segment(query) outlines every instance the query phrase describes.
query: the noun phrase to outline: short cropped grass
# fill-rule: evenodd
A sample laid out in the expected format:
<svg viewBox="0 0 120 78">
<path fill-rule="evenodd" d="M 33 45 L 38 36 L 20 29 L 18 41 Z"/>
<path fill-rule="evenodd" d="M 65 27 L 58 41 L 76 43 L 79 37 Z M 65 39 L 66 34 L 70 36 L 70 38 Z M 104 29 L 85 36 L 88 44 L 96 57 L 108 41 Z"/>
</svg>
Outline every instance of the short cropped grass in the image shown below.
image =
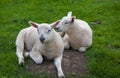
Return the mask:
<svg viewBox="0 0 120 78">
<path fill-rule="evenodd" d="M 0 3 L 0 78 L 52 78 L 52 76 L 43 74 L 36 74 L 30 73 L 27 69 L 27 65 L 29 62 L 29 60 L 25 61 L 26 63 L 27 64 L 23 67 L 18 66 L 18 61 L 15 52 L 15 42 L 18 32 L 23 28 L 29 27 L 28 21 L 32 20 L 33 21 L 40 23 L 46 22 L 47 23 L 51 23 L 61 18 L 66 15 L 68 11 L 72 11 L 73 13 L 76 17 L 89 23 L 89 24 L 93 30 L 93 45 L 85 54 L 88 59 L 88 63 L 86 67 L 87 67 L 90 73 L 85 76 L 82 77 L 87 78 L 120 78 L 120 0 L 1 0 Z M 69 75 L 68 78 L 70 78 Z"/>
</svg>

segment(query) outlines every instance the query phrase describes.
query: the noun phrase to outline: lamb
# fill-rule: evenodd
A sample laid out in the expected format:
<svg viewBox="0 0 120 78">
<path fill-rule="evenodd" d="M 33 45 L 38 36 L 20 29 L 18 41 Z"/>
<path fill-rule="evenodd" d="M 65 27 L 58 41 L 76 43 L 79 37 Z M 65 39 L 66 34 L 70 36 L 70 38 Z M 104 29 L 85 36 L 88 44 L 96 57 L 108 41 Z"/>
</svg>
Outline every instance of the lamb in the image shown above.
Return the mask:
<svg viewBox="0 0 120 78">
<path fill-rule="evenodd" d="M 28 23 L 32 26 L 21 30 L 18 35 L 16 41 L 16 54 L 18 58 L 19 64 L 22 65 L 24 64 L 24 58 L 23 53 L 24 53 L 23 51 L 27 52 L 27 56 L 29 56 L 33 59 L 36 64 L 41 64 L 43 60 L 43 58 L 42 56 L 48 57 L 46 58 L 50 59 L 54 59 L 54 63 L 57 69 L 58 73 L 58 77 L 63 78 L 61 77 L 65 77 L 62 70 L 61 63 L 63 55 L 64 45 L 63 41 L 60 35 L 53 29 L 58 23 L 59 22 L 55 22 L 51 24 L 46 24 L 48 23 L 39 24 L 31 21 Z"/>
<path fill-rule="evenodd" d="M 69 36 L 66 38 L 69 38 L 67 42 L 69 42 L 70 46 L 75 50 L 77 50 L 81 52 L 85 52 L 87 48 L 88 49 L 92 44 L 92 30 L 88 24 L 88 23 L 82 20 L 78 19 L 77 20 L 75 16 L 72 16 L 72 12 L 70 12 L 72 11 L 68 12 L 67 16 L 66 16 L 61 19 L 59 23 L 56 27 L 56 28 L 58 31 L 58 32 L 62 31 L 60 32 L 64 32 Z"/>
</svg>

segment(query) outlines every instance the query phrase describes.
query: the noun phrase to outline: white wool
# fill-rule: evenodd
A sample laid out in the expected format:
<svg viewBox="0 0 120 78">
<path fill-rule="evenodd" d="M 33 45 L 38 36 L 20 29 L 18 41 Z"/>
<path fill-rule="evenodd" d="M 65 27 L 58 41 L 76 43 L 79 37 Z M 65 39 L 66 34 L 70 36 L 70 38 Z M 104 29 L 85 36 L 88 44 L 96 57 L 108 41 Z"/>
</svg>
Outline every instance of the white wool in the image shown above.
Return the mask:
<svg viewBox="0 0 120 78">
<path fill-rule="evenodd" d="M 70 27 L 67 31 L 66 29 L 66 32 L 68 34 L 71 46 L 73 49 L 77 50 L 81 47 L 88 47 L 92 45 L 92 31 L 88 24 L 85 22 L 81 20 L 76 19 L 73 24 L 72 23 Z"/>
<path fill-rule="evenodd" d="M 66 33 L 69 37 L 69 41 L 66 42 L 69 42 L 70 46 L 75 50 L 80 50 L 78 51 L 83 52 L 92 45 L 92 30 L 88 24 L 86 24 L 88 23 L 82 20 L 78 19 L 76 19 L 73 15 L 72 17 L 72 12 L 68 12 L 67 16 L 63 17 L 60 21 L 57 27 L 56 27 L 58 31 L 61 31 Z"/>
<path fill-rule="evenodd" d="M 39 39 L 37 33 L 38 35 L 37 30 L 37 29 L 33 27 L 30 27 L 26 28 L 20 31 L 20 32 L 17 37 L 16 42 L 16 44 L 17 48 L 24 49 L 20 51 L 26 51 L 24 50 L 29 51 L 31 51 L 32 50 L 34 46 L 39 47 L 34 50 L 39 50 L 39 52 L 42 52 L 40 53 L 48 57 L 48 59 L 52 59 L 61 55 L 59 54 L 62 54 L 63 50 L 63 42 L 59 34 L 54 30 L 53 29 L 54 34 L 53 39 L 50 43 L 44 44 L 41 43 Z M 62 51 L 59 51 L 60 50 Z M 49 56 L 50 55 L 52 56 Z"/>
<path fill-rule="evenodd" d="M 42 55 L 46 56 L 48 59 L 52 59 L 56 60 L 54 62 L 57 68 L 58 72 L 58 76 L 60 77 L 64 77 L 64 75 L 62 71 L 61 65 L 62 55 L 63 57 L 64 44 L 62 39 L 60 35 L 53 29 L 51 29 L 51 33 L 47 36 L 46 35 L 47 42 L 43 43 L 40 42 L 40 37 L 39 39 L 40 34 L 37 32 L 37 28 L 33 27 L 27 27 L 29 28 L 22 29 L 19 33 L 16 40 L 16 53 L 18 57 L 19 63 L 20 65 L 24 63 L 24 57 L 23 55 L 24 51 L 27 52 L 29 51 L 31 53 L 27 54 L 26 53 L 26 57 L 27 55 L 31 55 L 30 56 L 35 62 L 35 63 L 39 64 L 42 63 L 43 60 Z M 41 31 L 45 30 L 44 31 L 48 30 L 46 29 L 51 27 L 49 25 L 51 24 L 37 24 L 32 22 L 33 24 L 34 26 L 34 24 L 38 25 L 38 30 L 41 27 L 43 30 L 41 30 Z"/>
</svg>

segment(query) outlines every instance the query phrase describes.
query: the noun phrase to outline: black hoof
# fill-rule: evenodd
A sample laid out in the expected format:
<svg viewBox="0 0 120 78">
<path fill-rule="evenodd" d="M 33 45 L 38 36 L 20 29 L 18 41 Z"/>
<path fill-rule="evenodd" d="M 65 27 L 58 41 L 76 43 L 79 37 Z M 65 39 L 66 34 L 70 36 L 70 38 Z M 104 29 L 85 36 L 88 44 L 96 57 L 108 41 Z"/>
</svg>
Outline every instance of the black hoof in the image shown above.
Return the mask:
<svg viewBox="0 0 120 78">
<path fill-rule="evenodd" d="M 20 65 L 22 68 L 24 65 L 23 61 Z"/>
</svg>

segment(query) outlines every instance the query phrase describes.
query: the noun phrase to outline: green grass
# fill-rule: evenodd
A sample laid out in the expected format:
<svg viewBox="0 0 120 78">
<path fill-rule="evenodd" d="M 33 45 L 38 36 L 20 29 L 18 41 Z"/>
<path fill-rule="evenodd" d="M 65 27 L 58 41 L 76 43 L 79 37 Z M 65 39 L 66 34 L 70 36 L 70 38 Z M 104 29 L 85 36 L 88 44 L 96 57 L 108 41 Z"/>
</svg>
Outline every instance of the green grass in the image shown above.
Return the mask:
<svg viewBox="0 0 120 78">
<path fill-rule="evenodd" d="M 87 75 L 83 77 L 86 78 L 120 78 L 120 23 L 120 0 L 1 0 L 0 3 L 0 78 L 52 78 L 52 76 L 39 74 L 38 75 L 34 75 L 34 74 L 27 71 L 27 63 L 29 63 L 29 60 L 26 60 L 26 64 L 25 67 L 20 67 L 18 64 L 17 58 L 15 54 L 15 43 L 16 37 L 19 31 L 23 28 L 29 27 L 28 22 L 31 20 L 39 23 L 48 22 L 46 23 L 51 23 L 61 18 L 66 15 L 68 11 L 72 11 L 75 16 L 80 19 L 87 21 L 93 30 L 93 45 L 85 54 L 89 61 L 87 65 L 88 69 L 91 72 Z M 102 24 L 94 25 L 90 23 L 96 20 L 100 20 Z"/>
</svg>

